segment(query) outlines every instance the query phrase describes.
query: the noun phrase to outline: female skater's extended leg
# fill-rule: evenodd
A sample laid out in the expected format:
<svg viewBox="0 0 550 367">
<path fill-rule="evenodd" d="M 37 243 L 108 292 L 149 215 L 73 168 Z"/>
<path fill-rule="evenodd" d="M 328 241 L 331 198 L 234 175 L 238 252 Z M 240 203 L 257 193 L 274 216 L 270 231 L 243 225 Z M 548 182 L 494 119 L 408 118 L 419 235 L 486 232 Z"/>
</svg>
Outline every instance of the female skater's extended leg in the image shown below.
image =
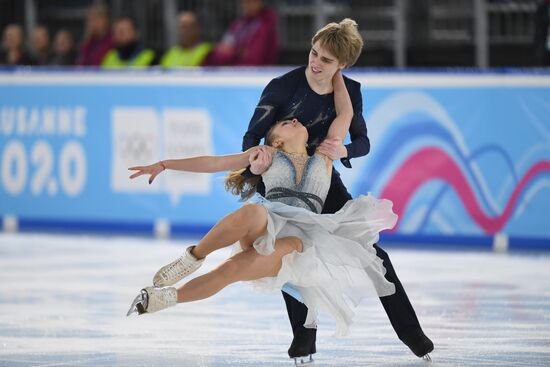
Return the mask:
<svg viewBox="0 0 550 367">
<path fill-rule="evenodd" d="M 294 251 L 301 252 L 302 248 L 301 240 L 296 237 L 287 237 L 276 240 L 275 249 L 273 253 L 269 255 L 260 255 L 253 247 L 231 257 L 215 269 L 208 273 L 193 279 L 178 289 L 178 303 L 194 301 L 210 297 L 215 294 L 228 285 L 238 281 L 248 281 L 277 275 L 282 265 L 282 257 Z"/>
<path fill-rule="evenodd" d="M 172 285 L 199 268 L 207 255 L 218 249 L 225 247 L 234 243 L 240 241 L 244 249 L 250 248 L 254 240 L 265 233 L 267 224 L 267 214 L 265 208 L 260 205 L 254 204 L 247 204 L 234 212 L 227 215 L 218 222 L 199 242 L 196 246 L 192 246 L 187 249 L 184 254 L 174 261 L 162 267 L 155 275 L 153 279 L 153 284 L 157 287 Z"/>
<path fill-rule="evenodd" d="M 227 215 L 218 222 L 199 242 L 193 249 L 192 254 L 198 258 L 203 258 L 216 250 L 227 246 L 239 241 L 246 246 L 245 249 L 251 246 L 254 240 L 265 233 L 267 224 L 267 214 L 266 210 L 263 206 L 256 204 L 246 204 L 234 212 Z"/>
<path fill-rule="evenodd" d="M 295 237 L 285 237 L 277 240 L 272 255 L 259 255 L 255 249 L 250 248 L 231 257 L 215 269 L 186 283 L 178 289 L 172 287 L 160 288 L 148 287 L 143 289 L 132 305 L 127 315 L 131 314 L 134 310 L 141 314 L 155 312 L 179 303 L 195 301 L 210 297 L 218 292 L 229 284 L 239 281 L 253 280 L 277 275 L 282 265 L 282 257 L 294 251 L 302 251 L 302 241 Z"/>
</svg>

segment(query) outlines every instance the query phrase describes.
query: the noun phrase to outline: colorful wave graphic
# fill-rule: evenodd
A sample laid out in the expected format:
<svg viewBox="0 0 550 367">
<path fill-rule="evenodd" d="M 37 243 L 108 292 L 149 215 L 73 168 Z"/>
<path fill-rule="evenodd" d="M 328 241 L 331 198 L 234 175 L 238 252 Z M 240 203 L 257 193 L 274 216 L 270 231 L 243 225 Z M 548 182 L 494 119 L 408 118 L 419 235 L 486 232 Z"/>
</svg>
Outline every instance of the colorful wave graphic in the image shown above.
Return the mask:
<svg viewBox="0 0 550 367">
<path fill-rule="evenodd" d="M 356 162 L 359 174 L 344 173 L 344 178 L 353 181 L 353 195 L 370 192 L 393 200 L 400 218 L 396 231 L 409 234 L 475 234 L 503 232 L 509 235 L 534 236 L 548 236 L 548 227 L 543 219 L 549 207 L 550 178 L 547 165 L 550 160 L 550 126 L 547 118 L 550 105 L 539 103 L 540 95 L 549 93 L 539 90 L 519 95 L 496 89 L 472 89 L 466 90 L 396 90 L 385 95 L 366 118 L 373 150 L 365 160 Z M 422 154 L 427 151 L 434 156 L 424 156 L 429 163 L 422 165 Z M 444 164 L 446 168 L 437 168 L 433 164 Z"/>
<path fill-rule="evenodd" d="M 407 158 L 395 171 L 382 189 L 381 196 L 394 202 L 394 210 L 401 220 L 410 201 L 417 190 L 424 184 L 432 180 L 441 180 L 448 184 L 457 194 L 471 217 L 486 234 L 494 234 L 502 230 L 513 213 L 515 206 L 527 187 L 535 182 L 538 177 L 545 174 L 550 174 L 550 160 L 542 160 L 532 165 L 520 179 L 511 194 L 502 212 L 495 215 L 487 214 L 478 202 L 474 191 L 460 167 L 448 153 L 437 147 L 426 147 L 420 149 Z M 393 230 L 398 230 L 400 221 Z"/>
<path fill-rule="evenodd" d="M 455 159 L 459 162 L 470 179 L 476 191 L 480 193 L 479 197 L 484 207 L 492 215 L 497 214 L 496 205 L 491 203 L 486 192 L 483 190 L 483 186 L 480 179 L 472 167 L 472 163 L 477 158 L 485 154 L 492 154 L 501 159 L 507 166 L 516 186 L 518 181 L 518 176 L 515 170 L 513 160 L 502 147 L 495 145 L 487 145 L 476 151 L 469 154 L 463 151 L 457 142 L 457 138 L 442 126 L 438 125 L 437 121 L 429 120 L 423 121 L 415 121 L 413 124 L 389 131 L 385 141 L 392 144 L 386 143 L 382 144 L 375 156 L 371 157 L 371 172 L 382 172 L 387 163 L 392 161 L 401 154 L 400 150 L 395 147 L 402 147 L 409 143 L 422 139 L 433 139 L 438 141 L 455 154 Z M 364 175 L 364 178 L 358 187 L 358 192 L 369 192 L 371 187 L 375 187 L 378 183 L 379 175 Z"/>
</svg>

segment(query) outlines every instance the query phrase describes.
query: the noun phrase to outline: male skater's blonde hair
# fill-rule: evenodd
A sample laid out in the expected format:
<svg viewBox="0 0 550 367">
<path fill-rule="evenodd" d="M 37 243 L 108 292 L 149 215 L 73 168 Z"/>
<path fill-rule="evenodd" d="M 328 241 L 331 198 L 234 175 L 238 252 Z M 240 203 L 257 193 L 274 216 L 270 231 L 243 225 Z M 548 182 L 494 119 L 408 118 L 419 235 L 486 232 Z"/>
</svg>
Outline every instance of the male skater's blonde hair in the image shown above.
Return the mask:
<svg viewBox="0 0 550 367">
<path fill-rule="evenodd" d="M 329 23 L 318 31 L 312 39 L 312 45 L 319 41 L 321 47 L 323 47 L 337 58 L 339 62 L 345 64 L 346 68 L 350 67 L 355 64 L 361 52 L 363 45 L 363 40 L 357 29 L 357 23 L 351 19 L 347 18 L 338 23 Z"/>
</svg>

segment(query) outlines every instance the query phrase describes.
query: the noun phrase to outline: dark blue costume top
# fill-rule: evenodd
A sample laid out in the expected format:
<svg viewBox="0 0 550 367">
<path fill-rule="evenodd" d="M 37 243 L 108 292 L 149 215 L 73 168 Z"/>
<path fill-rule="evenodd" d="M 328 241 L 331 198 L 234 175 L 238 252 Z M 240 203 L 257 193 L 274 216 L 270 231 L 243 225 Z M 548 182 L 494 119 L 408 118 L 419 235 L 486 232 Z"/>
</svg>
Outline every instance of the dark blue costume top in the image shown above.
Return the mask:
<svg viewBox="0 0 550 367">
<path fill-rule="evenodd" d="M 336 116 L 333 93 L 319 95 L 310 88 L 305 75 L 306 66 L 302 66 L 272 80 L 265 88 L 249 124 L 248 129 L 243 139 L 243 151 L 259 144 L 272 125 L 278 121 L 287 119 L 296 118 L 307 128 L 309 136 L 308 145 L 312 152 L 325 138 L 331 124 Z M 350 128 L 351 143 L 347 144 L 348 159 L 366 155 L 370 149 L 370 144 L 367 134 L 367 129 L 362 113 L 362 97 L 359 83 L 344 76 L 344 80 L 353 105 L 354 115 Z M 345 158 L 342 163 L 350 169 L 351 166 Z M 339 175 L 334 171 L 333 177 Z"/>
</svg>

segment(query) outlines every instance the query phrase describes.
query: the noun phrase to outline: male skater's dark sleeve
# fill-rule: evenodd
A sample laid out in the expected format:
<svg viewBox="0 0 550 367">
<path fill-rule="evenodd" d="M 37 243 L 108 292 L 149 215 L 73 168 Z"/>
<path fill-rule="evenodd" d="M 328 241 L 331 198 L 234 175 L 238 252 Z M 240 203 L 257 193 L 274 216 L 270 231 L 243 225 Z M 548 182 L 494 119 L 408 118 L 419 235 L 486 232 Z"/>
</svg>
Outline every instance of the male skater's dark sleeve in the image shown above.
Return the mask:
<svg viewBox="0 0 550 367">
<path fill-rule="evenodd" d="M 349 132 L 350 132 L 351 142 L 345 146 L 349 155 L 341 160 L 344 165 L 348 168 L 351 168 L 351 164 L 349 163 L 349 159 L 364 156 L 370 151 L 370 142 L 367 133 L 367 128 L 362 112 L 362 96 L 359 83 L 350 79 L 346 78 L 348 89 L 352 103 L 354 112 L 353 118 L 351 122 Z"/>
<path fill-rule="evenodd" d="M 272 80 L 264 89 L 249 124 L 248 129 L 243 138 L 242 150 L 245 151 L 250 148 L 258 145 L 274 122 L 277 110 L 284 99 L 284 94 L 282 81 L 277 78 Z"/>
</svg>

